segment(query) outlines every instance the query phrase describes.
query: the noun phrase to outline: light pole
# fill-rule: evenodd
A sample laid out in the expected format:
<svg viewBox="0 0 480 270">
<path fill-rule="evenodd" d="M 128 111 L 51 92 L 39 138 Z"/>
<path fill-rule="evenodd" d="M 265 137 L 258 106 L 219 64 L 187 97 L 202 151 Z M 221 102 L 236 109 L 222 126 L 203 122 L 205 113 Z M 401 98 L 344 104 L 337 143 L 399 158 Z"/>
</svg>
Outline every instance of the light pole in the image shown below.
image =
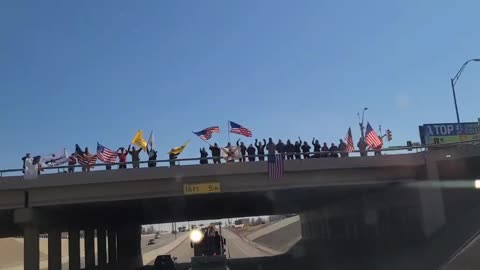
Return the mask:
<svg viewBox="0 0 480 270">
<path fill-rule="evenodd" d="M 369 110 L 367 109 L 369 108 L 365 107 L 362 112 L 362 116 L 360 119 L 360 113 L 357 113 L 357 114 L 359 118 L 359 124 L 361 132 L 361 137 L 363 141 L 364 139 L 364 114 L 366 110 Z"/>
<path fill-rule="evenodd" d="M 453 96 L 456 114 L 457 119 L 457 123 L 460 123 L 460 121 L 457 103 L 456 97 L 455 86 L 457 82 L 463 71 L 468 63 L 473 62 L 480 62 L 480 59 L 470 59 L 464 63 L 456 74 L 451 80 L 451 85 Z"/>
</svg>

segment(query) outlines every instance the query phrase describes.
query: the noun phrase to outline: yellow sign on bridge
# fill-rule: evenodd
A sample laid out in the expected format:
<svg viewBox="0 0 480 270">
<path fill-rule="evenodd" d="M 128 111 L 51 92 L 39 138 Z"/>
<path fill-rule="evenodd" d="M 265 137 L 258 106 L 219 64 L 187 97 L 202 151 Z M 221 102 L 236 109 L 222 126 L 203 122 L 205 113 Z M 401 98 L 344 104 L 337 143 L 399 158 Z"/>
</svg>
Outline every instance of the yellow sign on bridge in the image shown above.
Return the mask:
<svg viewBox="0 0 480 270">
<path fill-rule="evenodd" d="M 184 184 L 184 194 L 187 195 L 205 194 L 212 193 L 219 193 L 221 192 L 221 188 L 220 183 L 216 182 L 212 182 L 208 183 L 198 183 Z"/>
</svg>

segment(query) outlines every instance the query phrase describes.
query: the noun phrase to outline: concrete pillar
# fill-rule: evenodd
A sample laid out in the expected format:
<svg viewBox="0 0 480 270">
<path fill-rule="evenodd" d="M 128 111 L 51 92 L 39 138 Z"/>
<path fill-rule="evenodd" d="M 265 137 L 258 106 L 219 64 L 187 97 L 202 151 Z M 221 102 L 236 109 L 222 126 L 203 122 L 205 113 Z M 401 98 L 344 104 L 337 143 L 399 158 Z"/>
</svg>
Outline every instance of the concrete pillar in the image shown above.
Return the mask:
<svg viewBox="0 0 480 270">
<path fill-rule="evenodd" d="M 106 230 L 103 228 L 99 228 L 101 229 L 97 229 L 97 251 L 98 265 L 100 269 L 104 269 L 107 264 L 107 257 Z"/>
<path fill-rule="evenodd" d="M 108 264 L 112 266 L 113 266 L 116 264 L 117 260 L 117 250 L 116 231 L 111 228 L 109 228 L 108 231 Z"/>
<path fill-rule="evenodd" d="M 94 230 L 92 229 L 88 229 L 84 230 L 84 238 L 85 258 L 85 269 L 90 270 L 96 269 L 95 268 L 95 257 L 94 236 Z"/>
<path fill-rule="evenodd" d="M 62 266 L 61 259 L 61 231 L 57 229 L 50 229 L 48 232 L 48 269 L 51 270 L 61 270 L 61 264 Z"/>
<path fill-rule="evenodd" d="M 439 229 L 446 224 L 445 210 L 443 196 L 441 188 L 441 182 L 439 179 L 439 173 L 437 161 L 434 154 L 426 155 L 427 176 L 428 180 L 423 183 L 419 189 L 420 206 L 423 230 L 426 238 L 428 238 L 432 235 Z"/>
<path fill-rule="evenodd" d="M 32 225 L 28 224 L 24 226 L 24 270 L 39 270 L 39 233 L 38 228 Z"/>
<path fill-rule="evenodd" d="M 143 266 L 143 261 L 141 251 L 141 225 L 125 225 L 117 230 L 117 251 L 118 267 L 117 269 L 121 270 L 125 269 L 126 270 L 136 269 Z"/>
<path fill-rule="evenodd" d="M 80 237 L 79 230 L 77 229 L 70 229 L 68 233 L 69 240 L 68 238 L 69 247 L 68 249 L 69 251 L 69 270 L 80 270 Z"/>
</svg>

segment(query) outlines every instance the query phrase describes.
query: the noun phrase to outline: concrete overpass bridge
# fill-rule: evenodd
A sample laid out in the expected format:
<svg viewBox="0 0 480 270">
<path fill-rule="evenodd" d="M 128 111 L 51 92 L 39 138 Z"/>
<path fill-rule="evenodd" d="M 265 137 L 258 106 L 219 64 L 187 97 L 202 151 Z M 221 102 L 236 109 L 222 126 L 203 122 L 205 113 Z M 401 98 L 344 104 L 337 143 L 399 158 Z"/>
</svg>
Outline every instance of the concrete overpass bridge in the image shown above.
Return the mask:
<svg viewBox="0 0 480 270">
<path fill-rule="evenodd" d="M 333 255 L 347 252 L 344 247 L 370 247 L 370 251 L 383 247 L 392 248 L 392 241 L 400 246 L 429 242 L 463 213 L 479 205 L 473 181 L 480 173 L 478 148 L 471 146 L 460 146 L 453 148 L 418 153 L 337 159 L 313 159 L 285 161 L 285 179 L 273 180 L 268 178 L 267 162 L 253 162 L 149 168 L 42 175 L 36 180 L 25 180 L 21 177 L 0 177 L 0 215 L 2 219 L 1 236 L 24 234 L 25 240 L 25 269 L 38 270 L 38 233 L 49 232 L 49 269 L 60 269 L 59 240 L 61 232 L 69 231 L 69 247 L 70 269 L 79 269 L 79 230 L 85 230 L 86 268 L 94 268 L 96 255 L 100 270 L 116 264 L 115 269 L 133 269 L 141 264 L 139 240 L 141 224 L 227 217 L 290 213 L 301 213 L 303 241 L 291 254 L 301 254 L 307 258 L 319 258 L 318 253 Z M 473 224 L 462 232 L 458 239 L 467 238 L 471 231 L 480 228 L 480 221 L 477 227 Z M 460 243 L 450 243 L 442 259 Z M 98 240 L 98 255 L 94 254 L 94 231 Z M 462 188 L 447 188 L 452 184 L 459 184 Z M 308 263 L 322 263 L 317 260 Z"/>
</svg>

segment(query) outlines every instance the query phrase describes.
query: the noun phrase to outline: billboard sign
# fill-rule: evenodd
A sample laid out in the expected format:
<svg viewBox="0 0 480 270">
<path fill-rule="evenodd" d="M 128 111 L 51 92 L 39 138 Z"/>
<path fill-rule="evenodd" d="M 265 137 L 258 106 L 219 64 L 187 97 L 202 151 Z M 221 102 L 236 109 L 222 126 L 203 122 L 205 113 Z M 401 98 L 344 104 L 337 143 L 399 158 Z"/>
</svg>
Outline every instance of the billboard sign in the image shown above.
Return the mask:
<svg viewBox="0 0 480 270">
<path fill-rule="evenodd" d="M 480 129 L 479 122 L 466 122 L 464 123 L 448 123 L 426 124 L 419 126 L 420 137 L 422 144 L 438 144 L 453 143 L 465 141 L 474 140 L 480 139 Z"/>
</svg>

